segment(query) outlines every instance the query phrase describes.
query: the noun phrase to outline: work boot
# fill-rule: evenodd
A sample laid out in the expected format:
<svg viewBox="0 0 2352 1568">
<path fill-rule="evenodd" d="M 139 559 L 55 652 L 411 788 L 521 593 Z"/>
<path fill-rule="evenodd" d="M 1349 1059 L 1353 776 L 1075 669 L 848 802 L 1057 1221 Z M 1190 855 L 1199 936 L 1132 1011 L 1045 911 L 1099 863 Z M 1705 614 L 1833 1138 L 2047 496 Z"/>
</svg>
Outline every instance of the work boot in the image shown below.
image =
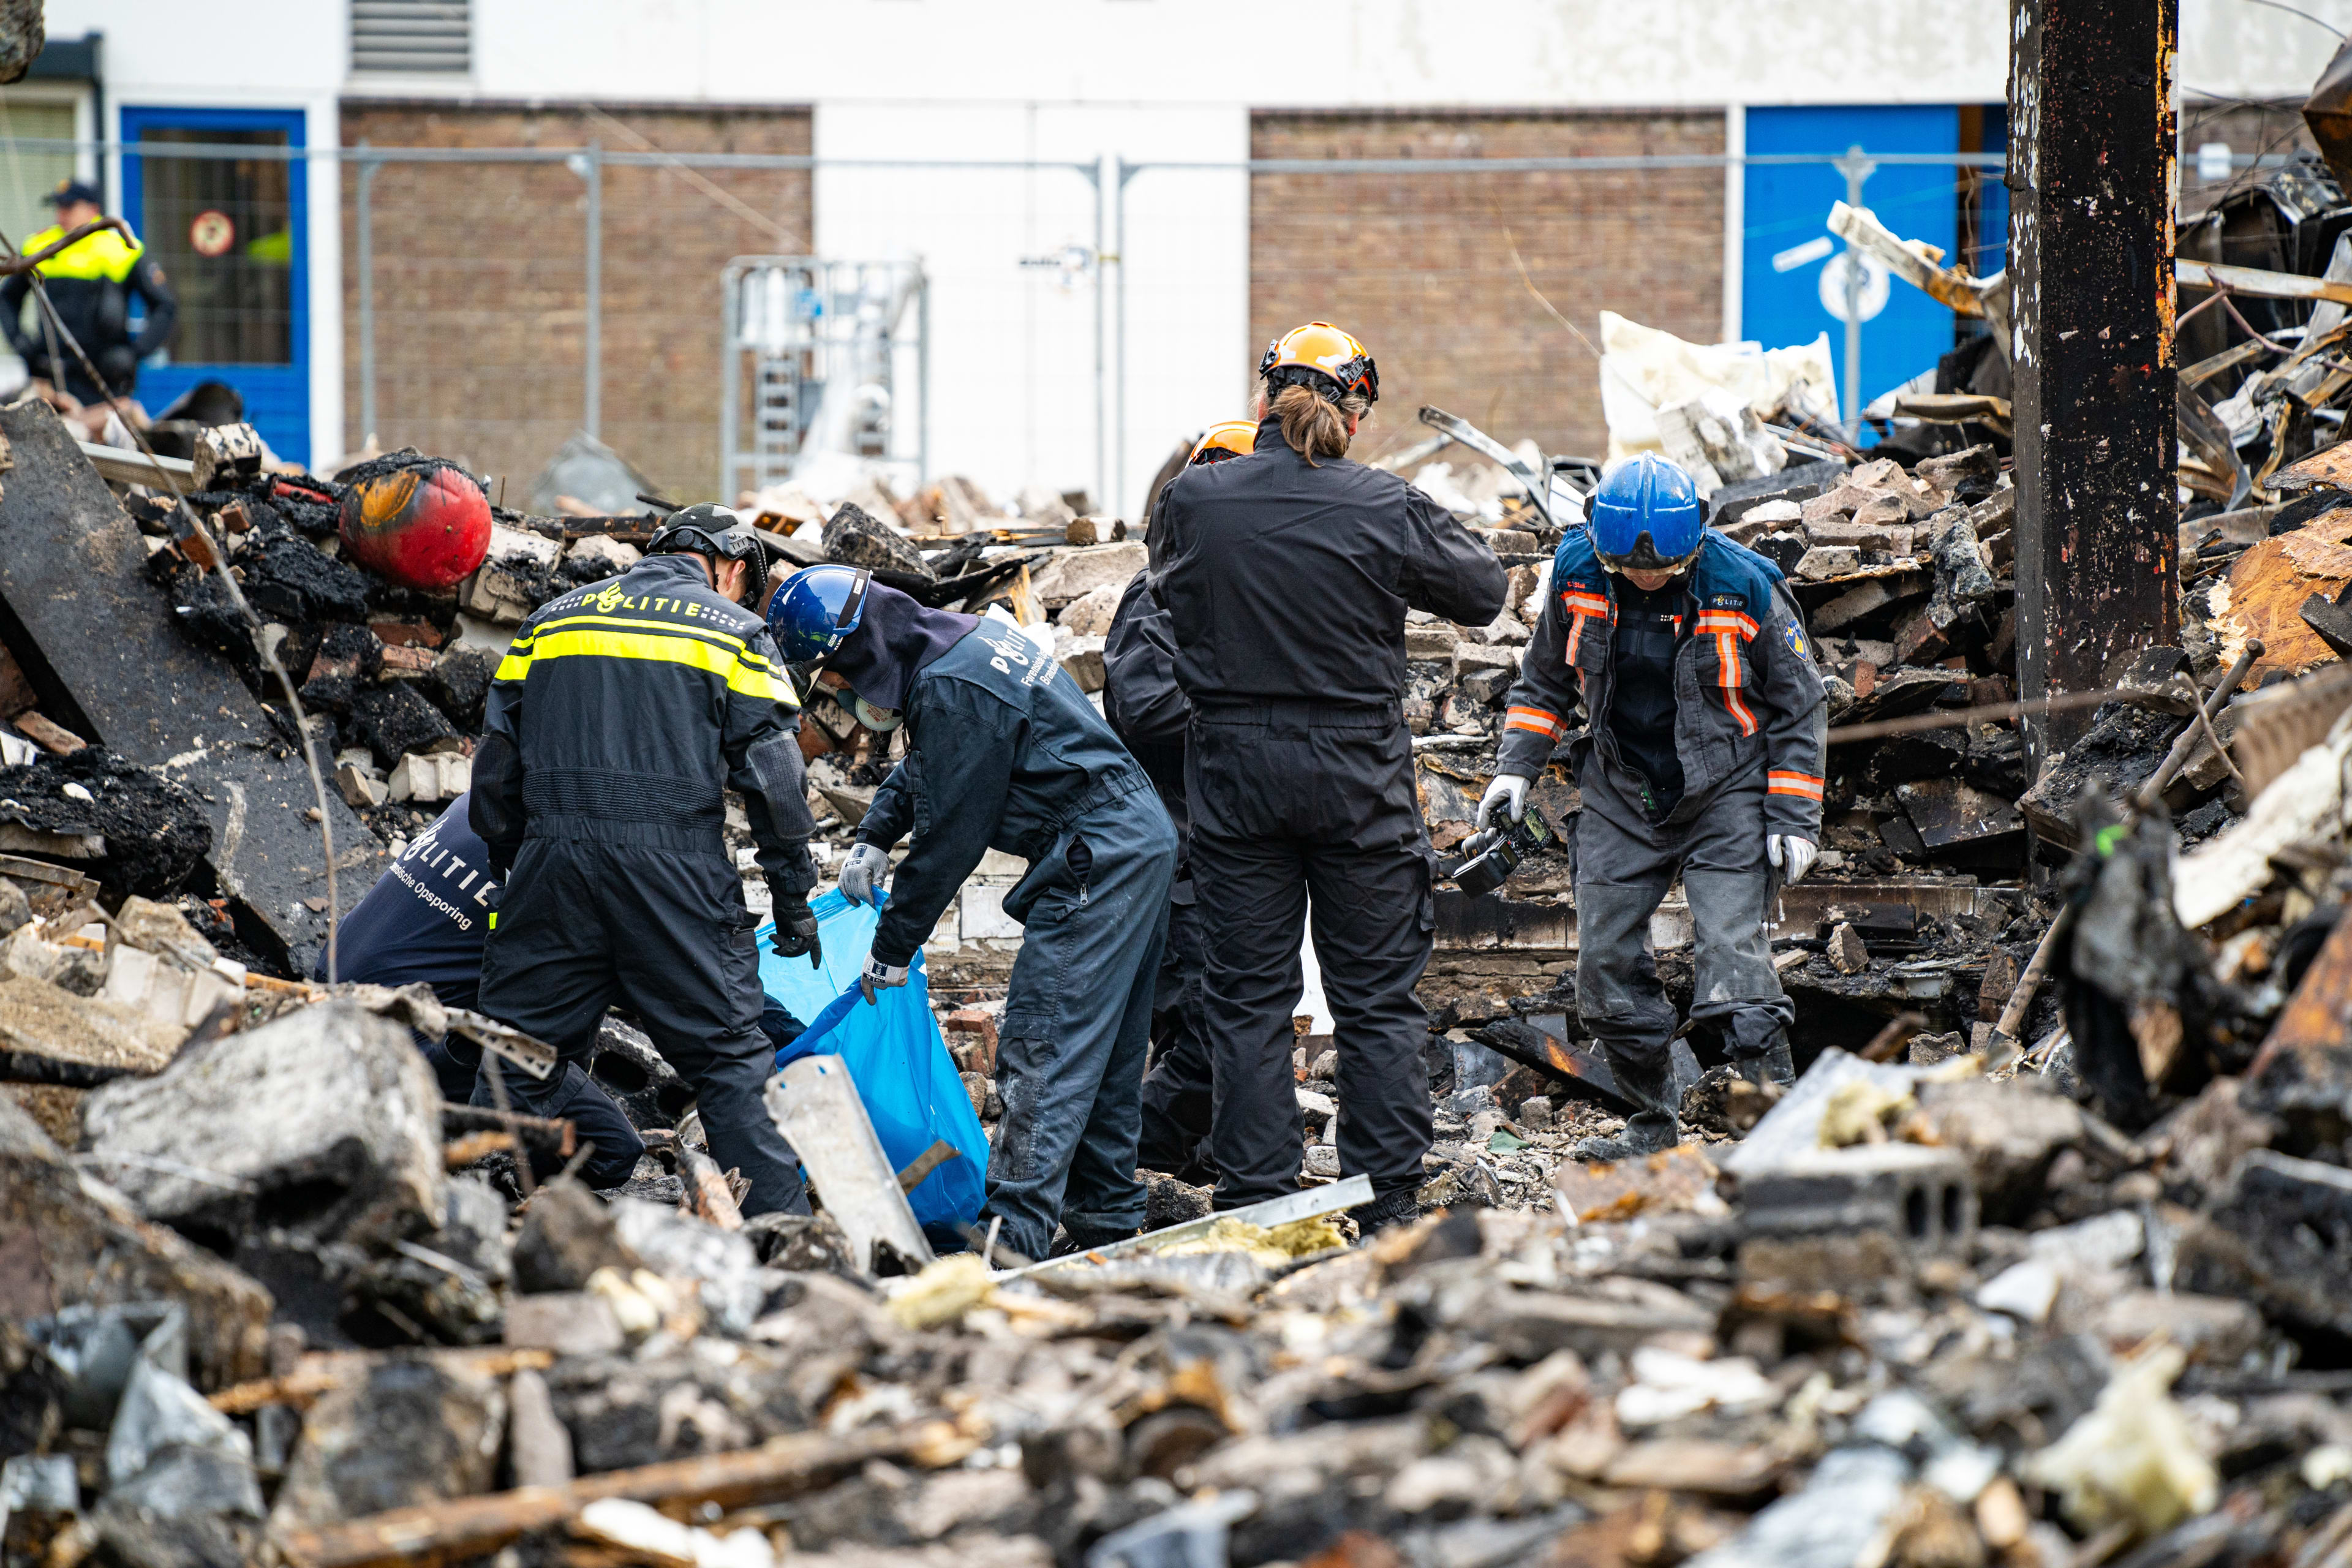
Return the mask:
<svg viewBox="0 0 2352 1568">
<path fill-rule="evenodd" d="M 1732 1062 L 1735 1070 L 1748 1082 L 1759 1088 L 1773 1084 L 1784 1089 L 1792 1086 L 1795 1078 L 1790 1047 L 1783 1037 L 1775 1040 L 1760 1053 L 1733 1056 Z"/>
<path fill-rule="evenodd" d="M 1056 1258 L 1087 1252 L 1132 1238 L 1141 1233 L 1139 1228 L 1119 1228 L 1082 1224 L 1072 1226 L 1066 1223 L 1052 1247 L 1049 1257 Z"/>
<path fill-rule="evenodd" d="M 1794 1083 L 1794 1068 L 1785 1026 L 1774 1014 L 1759 1008 L 1745 1010 L 1733 1016 L 1726 1031 L 1727 1047 L 1735 1071 L 1759 1089 L 1774 1083 L 1784 1089 Z"/>
<path fill-rule="evenodd" d="M 1376 1232 L 1394 1226 L 1412 1223 L 1420 1216 L 1415 1189 L 1402 1186 L 1349 1211 L 1359 1228 L 1360 1237 L 1368 1237 Z"/>
<path fill-rule="evenodd" d="M 1618 1135 L 1587 1138 L 1572 1152 L 1579 1161 L 1612 1163 L 1658 1153 L 1680 1143 L 1680 1126 L 1670 1054 L 1664 1047 L 1636 1055 L 1606 1042 L 1603 1047 L 1621 1097 L 1633 1103 L 1636 1110 Z"/>
</svg>

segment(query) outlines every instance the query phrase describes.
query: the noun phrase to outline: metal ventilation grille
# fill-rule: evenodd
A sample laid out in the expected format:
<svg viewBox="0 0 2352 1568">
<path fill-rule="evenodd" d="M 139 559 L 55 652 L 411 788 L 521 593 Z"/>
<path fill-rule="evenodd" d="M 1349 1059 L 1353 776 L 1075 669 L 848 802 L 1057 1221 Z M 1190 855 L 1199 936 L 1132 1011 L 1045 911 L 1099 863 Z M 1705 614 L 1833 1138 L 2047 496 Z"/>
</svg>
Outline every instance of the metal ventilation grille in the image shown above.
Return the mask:
<svg viewBox="0 0 2352 1568">
<path fill-rule="evenodd" d="M 470 0 L 353 0 L 351 6 L 353 72 L 467 72 L 470 68 Z"/>
</svg>

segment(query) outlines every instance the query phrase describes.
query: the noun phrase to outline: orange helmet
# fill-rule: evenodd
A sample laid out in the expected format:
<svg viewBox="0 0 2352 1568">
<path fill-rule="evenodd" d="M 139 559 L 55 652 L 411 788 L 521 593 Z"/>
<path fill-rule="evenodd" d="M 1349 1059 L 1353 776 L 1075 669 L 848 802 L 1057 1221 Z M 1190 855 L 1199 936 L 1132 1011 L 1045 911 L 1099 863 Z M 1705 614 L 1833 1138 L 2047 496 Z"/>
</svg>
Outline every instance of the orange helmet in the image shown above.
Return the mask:
<svg viewBox="0 0 2352 1568">
<path fill-rule="evenodd" d="M 1214 463 L 1252 453 L 1257 427 L 1255 422 L 1244 418 L 1222 422 L 1210 427 L 1194 447 L 1187 460 L 1188 466 Z"/>
<path fill-rule="evenodd" d="M 1314 321 L 1290 331 L 1270 343 L 1260 363 L 1260 376 L 1276 384 L 1287 384 L 1315 374 L 1335 384 L 1342 394 L 1356 393 L 1375 403 L 1379 395 L 1378 373 L 1372 356 L 1354 336 L 1327 322 Z"/>
</svg>

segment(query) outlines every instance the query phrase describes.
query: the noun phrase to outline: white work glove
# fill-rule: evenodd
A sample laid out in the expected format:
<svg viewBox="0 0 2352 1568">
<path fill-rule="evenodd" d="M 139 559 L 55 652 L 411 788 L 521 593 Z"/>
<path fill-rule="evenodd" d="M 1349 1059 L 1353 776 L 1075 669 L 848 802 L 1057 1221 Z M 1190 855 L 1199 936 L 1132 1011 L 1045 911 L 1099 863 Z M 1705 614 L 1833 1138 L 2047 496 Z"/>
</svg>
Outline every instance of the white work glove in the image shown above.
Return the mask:
<svg viewBox="0 0 2352 1568">
<path fill-rule="evenodd" d="M 1802 880 L 1816 858 L 1818 847 L 1811 840 L 1796 835 L 1767 835 L 1768 861 L 1781 873 L 1782 885 L 1791 885 Z"/>
<path fill-rule="evenodd" d="M 1500 826 L 1517 822 L 1523 816 L 1527 795 L 1532 781 L 1530 776 L 1500 772 L 1491 780 L 1479 803 L 1474 826 L 1482 832 L 1488 827 L 1491 816 L 1498 804 L 1507 804 Z"/>
<path fill-rule="evenodd" d="M 885 964 L 869 952 L 860 976 L 860 988 L 868 1005 L 876 1003 L 877 991 L 903 986 L 908 983 L 908 967 Z"/>
<path fill-rule="evenodd" d="M 844 863 L 837 880 L 838 890 L 847 901 L 878 908 L 878 888 L 887 874 L 888 863 L 887 852 L 877 846 L 861 842 L 855 846 Z"/>
</svg>

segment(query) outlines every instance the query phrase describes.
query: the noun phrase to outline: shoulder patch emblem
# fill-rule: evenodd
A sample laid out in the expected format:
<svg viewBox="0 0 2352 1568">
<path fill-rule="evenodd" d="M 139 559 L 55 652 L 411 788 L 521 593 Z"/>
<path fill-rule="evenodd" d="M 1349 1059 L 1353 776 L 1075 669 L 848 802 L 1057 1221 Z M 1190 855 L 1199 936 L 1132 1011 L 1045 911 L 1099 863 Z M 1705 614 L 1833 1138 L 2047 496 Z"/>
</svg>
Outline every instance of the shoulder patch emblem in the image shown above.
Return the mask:
<svg viewBox="0 0 2352 1568">
<path fill-rule="evenodd" d="M 1807 645 L 1802 632 L 1792 618 L 1784 625 L 1785 639 L 1793 653 L 1801 658 L 1809 657 Z"/>
</svg>

